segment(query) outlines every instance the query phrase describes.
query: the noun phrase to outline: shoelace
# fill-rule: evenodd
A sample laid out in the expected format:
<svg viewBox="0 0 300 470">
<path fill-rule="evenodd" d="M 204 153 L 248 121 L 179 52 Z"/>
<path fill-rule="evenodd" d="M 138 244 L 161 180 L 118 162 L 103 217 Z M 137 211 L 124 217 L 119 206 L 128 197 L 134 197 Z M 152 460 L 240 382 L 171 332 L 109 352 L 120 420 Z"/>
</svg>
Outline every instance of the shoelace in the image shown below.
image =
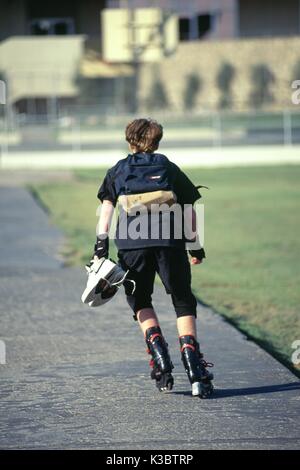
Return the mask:
<svg viewBox="0 0 300 470">
<path fill-rule="evenodd" d="M 201 359 L 200 360 L 201 364 L 206 368 L 207 367 L 209 368 L 214 367 L 214 364 L 210 362 L 205 361 L 207 360 Z"/>
<path fill-rule="evenodd" d="M 210 362 L 208 362 L 203 358 L 203 354 L 198 350 L 199 357 L 201 365 L 203 365 L 204 368 L 209 367 L 209 368 L 214 367 L 214 364 Z M 193 351 L 197 351 L 197 348 L 196 350 L 195 346 L 188 344 L 184 344 L 181 348 L 180 350 L 182 353 L 185 348 L 189 348 L 193 350 Z"/>
<path fill-rule="evenodd" d="M 203 358 L 203 354 L 199 352 L 200 359 L 200 363 L 205 367 L 210 367 L 208 368 L 214 367 L 214 364 L 210 362 L 208 362 Z"/>
</svg>

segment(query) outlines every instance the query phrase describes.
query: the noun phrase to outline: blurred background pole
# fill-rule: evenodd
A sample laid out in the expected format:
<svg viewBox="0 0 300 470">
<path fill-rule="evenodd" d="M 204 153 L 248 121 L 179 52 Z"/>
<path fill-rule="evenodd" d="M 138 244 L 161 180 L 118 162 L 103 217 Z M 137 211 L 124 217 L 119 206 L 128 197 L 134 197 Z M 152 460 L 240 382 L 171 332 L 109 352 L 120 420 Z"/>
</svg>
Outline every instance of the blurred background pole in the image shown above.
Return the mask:
<svg viewBox="0 0 300 470">
<path fill-rule="evenodd" d="M 72 119 L 72 146 L 73 152 L 81 152 L 81 130 L 80 113 L 78 113 L 78 115 L 73 114 Z"/>
<path fill-rule="evenodd" d="M 292 120 L 291 111 L 287 109 L 284 109 L 283 112 L 283 120 L 284 140 L 284 145 L 286 146 L 290 146 L 293 144 L 292 139 Z"/>
<path fill-rule="evenodd" d="M 214 146 L 219 147 L 223 146 L 222 145 L 222 127 L 221 116 L 220 112 L 216 112 L 213 117 L 213 126 L 215 133 L 214 142 Z"/>
<path fill-rule="evenodd" d="M 57 73 L 54 73 L 52 79 L 52 91 L 50 99 L 50 122 L 56 122 L 57 116 L 57 98 L 58 82 L 58 78 Z"/>
<path fill-rule="evenodd" d="M 138 97 L 139 79 L 140 71 L 139 56 L 139 52 L 137 43 L 137 39 L 135 19 L 135 9 L 131 8 L 129 0 L 125 0 L 126 6 L 128 11 L 129 27 L 128 29 L 129 33 L 129 47 L 131 48 L 132 58 L 132 62 L 134 73 L 133 85 L 131 93 L 131 97 L 130 110 L 132 113 L 136 113 L 138 109 Z"/>
<path fill-rule="evenodd" d="M 0 80 L 0 106 L 3 107 L 2 128 L 2 134 L 0 144 L 0 169 L 2 166 L 2 158 L 4 153 L 7 153 L 8 147 L 7 123 L 7 110 L 6 106 L 7 102 L 7 95 L 6 84 L 4 80 Z"/>
</svg>

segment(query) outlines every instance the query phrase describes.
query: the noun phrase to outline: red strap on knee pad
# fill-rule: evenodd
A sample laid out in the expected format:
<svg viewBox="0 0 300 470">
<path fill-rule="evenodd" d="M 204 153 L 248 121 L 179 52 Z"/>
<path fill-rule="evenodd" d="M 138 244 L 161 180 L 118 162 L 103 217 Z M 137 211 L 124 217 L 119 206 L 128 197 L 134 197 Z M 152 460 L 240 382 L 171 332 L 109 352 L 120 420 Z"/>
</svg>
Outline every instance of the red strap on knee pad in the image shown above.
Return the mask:
<svg viewBox="0 0 300 470">
<path fill-rule="evenodd" d="M 181 347 L 180 352 L 184 352 L 182 351 L 186 348 L 189 348 L 193 350 L 194 351 L 195 351 L 195 347 L 189 344 L 185 344 Z"/>
<path fill-rule="evenodd" d="M 157 337 L 161 337 L 162 338 L 161 334 L 157 333 L 153 333 L 155 334 L 151 335 L 150 339 L 149 337 L 150 342 L 154 342 L 152 341 Z"/>
</svg>

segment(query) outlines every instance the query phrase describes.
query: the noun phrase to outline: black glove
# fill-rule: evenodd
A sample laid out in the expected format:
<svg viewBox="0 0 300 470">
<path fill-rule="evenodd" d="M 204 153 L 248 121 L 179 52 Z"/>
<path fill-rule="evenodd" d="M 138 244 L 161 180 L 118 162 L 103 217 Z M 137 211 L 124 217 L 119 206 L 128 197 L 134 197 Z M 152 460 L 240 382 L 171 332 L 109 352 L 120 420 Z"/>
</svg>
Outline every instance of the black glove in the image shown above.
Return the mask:
<svg viewBox="0 0 300 470">
<path fill-rule="evenodd" d="M 193 257 L 197 258 L 200 261 L 202 261 L 202 259 L 206 258 L 205 252 L 203 248 L 199 248 L 201 249 L 193 250 L 189 250 L 189 254 Z"/>
<path fill-rule="evenodd" d="M 187 248 L 189 248 L 189 245 L 193 245 L 190 247 L 193 248 L 189 250 L 189 254 L 193 257 L 197 258 L 200 261 L 206 257 L 204 249 L 201 245 L 198 234 L 193 241 L 193 242 L 187 244 Z"/>
<path fill-rule="evenodd" d="M 109 240 L 108 235 L 109 234 L 105 233 L 97 236 L 96 242 L 94 246 L 94 256 L 97 256 L 99 259 L 103 257 L 108 259 L 109 253 Z"/>
</svg>

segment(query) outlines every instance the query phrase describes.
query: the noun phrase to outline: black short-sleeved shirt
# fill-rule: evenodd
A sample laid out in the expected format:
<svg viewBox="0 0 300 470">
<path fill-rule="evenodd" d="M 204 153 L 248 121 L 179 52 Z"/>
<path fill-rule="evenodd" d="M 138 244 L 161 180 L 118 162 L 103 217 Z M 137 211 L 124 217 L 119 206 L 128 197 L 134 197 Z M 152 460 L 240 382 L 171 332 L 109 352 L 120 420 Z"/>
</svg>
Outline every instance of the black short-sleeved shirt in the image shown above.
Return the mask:
<svg viewBox="0 0 300 470">
<path fill-rule="evenodd" d="M 201 196 L 198 190 L 195 186 L 183 171 L 176 165 L 172 163 L 175 173 L 176 177 L 174 183 L 174 191 L 177 197 L 178 204 L 194 204 L 197 200 L 201 198 Z"/>
<path fill-rule="evenodd" d="M 97 197 L 101 200 L 99 201 L 103 202 L 103 200 L 108 200 L 112 202 L 115 207 L 116 205 L 118 197 L 116 193 L 115 187 L 113 182 L 114 168 L 114 167 L 109 170 L 108 171 L 98 191 Z"/>
<path fill-rule="evenodd" d="M 129 233 L 125 240 L 121 237 L 119 228 L 123 219 L 125 217 L 127 226 L 136 218 L 133 216 L 128 216 L 122 208 L 120 210 L 115 239 L 116 244 L 119 249 L 131 249 L 144 248 L 152 246 L 167 246 L 181 249 L 185 247 L 185 240 L 183 236 L 179 239 L 174 236 L 175 230 L 171 223 L 170 236 L 166 239 L 165 237 L 151 238 L 150 221 L 150 214 L 147 215 L 149 222 L 149 228 L 147 236 L 141 235 L 141 237 L 136 239 L 132 239 Z M 184 172 L 174 163 L 169 161 L 173 174 L 173 189 L 177 197 L 177 203 L 181 205 L 188 204 L 194 204 L 201 196 L 198 190 Z M 118 197 L 114 183 L 114 179 L 117 171 L 119 171 L 119 165 L 126 160 L 124 158 L 108 171 L 98 191 L 97 196 L 102 203 L 105 200 L 110 200 L 115 207 L 117 203 Z M 158 224 L 161 225 L 166 214 L 159 214 Z M 173 221 L 173 225 L 176 224 L 171 213 L 171 222 Z M 128 155 L 127 159 L 131 157 L 133 155 Z M 167 157 L 161 156 L 165 159 Z"/>
</svg>

